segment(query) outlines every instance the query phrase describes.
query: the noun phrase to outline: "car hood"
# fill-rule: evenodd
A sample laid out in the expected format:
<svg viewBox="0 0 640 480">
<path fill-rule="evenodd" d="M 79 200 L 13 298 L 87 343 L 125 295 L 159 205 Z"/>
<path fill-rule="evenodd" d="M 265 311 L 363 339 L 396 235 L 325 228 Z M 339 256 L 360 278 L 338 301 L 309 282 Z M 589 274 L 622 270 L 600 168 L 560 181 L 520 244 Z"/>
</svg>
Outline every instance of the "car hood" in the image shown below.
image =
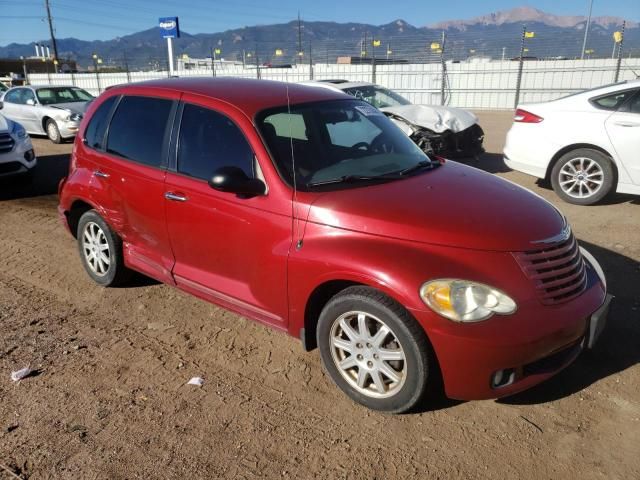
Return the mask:
<svg viewBox="0 0 640 480">
<path fill-rule="evenodd" d="M 532 192 L 501 178 L 471 167 L 449 161 L 441 167 L 404 179 L 381 184 L 322 193 L 313 203 L 309 211 L 308 221 L 348 230 L 418 242 L 464 248 L 497 251 L 522 251 L 537 248 L 533 242 L 553 237 L 565 228 L 565 220 L 551 204 Z"/>
<path fill-rule="evenodd" d="M 70 102 L 66 103 L 61 103 L 50 105 L 44 107 L 58 109 L 68 111 L 72 113 L 84 114 L 87 108 L 89 102 Z"/>
<path fill-rule="evenodd" d="M 10 121 L 0 114 L 0 133 L 4 133 L 8 132 L 10 127 L 9 123 Z"/>
<path fill-rule="evenodd" d="M 451 107 L 422 105 L 402 105 L 400 106 L 380 108 L 381 111 L 398 116 L 413 124 L 433 131 L 439 133 L 449 130 L 455 133 L 462 131 L 477 123 L 477 117 L 471 112 L 461 109 Z"/>
</svg>

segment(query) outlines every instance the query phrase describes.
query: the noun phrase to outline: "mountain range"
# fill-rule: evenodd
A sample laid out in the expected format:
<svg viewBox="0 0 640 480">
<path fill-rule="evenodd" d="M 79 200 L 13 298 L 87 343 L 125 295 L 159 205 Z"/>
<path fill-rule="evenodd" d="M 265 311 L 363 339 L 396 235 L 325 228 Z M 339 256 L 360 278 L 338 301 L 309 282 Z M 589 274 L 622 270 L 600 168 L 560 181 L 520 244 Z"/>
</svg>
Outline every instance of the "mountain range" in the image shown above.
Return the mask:
<svg viewBox="0 0 640 480">
<path fill-rule="evenodd" d="M 581 16 L 558 16 L 528 7 L 518 7 L 466 20 L 455 20 L 417 27 L 401 19 L 382 25 L 373 25 L 361 23 L 303 22 L 298 44 L 298 21 L 281 24 L 248 26 L 216 33 L 191 34 L 183 31 L 174 44 L 174 54 L 198 58 L 211 56 L 213 49 L 220 49 L 219 58 L 240 61 L 244 55 L 248 62 L 270 62 L 281 63 L 294 62 L 299 58 L 308 63 L 310 53 L 314 62 L 335 62 L 338 56 L 369 56 L 385 57 L 388 48 L 390 58 L 416 62 L 435 61 L 440 58 L 437 50 L 429 48 L 435 42 L 441 43 L 443 32 L 445 36 L 445 58 L 455 60 L 463 60 L 471 56 L 498 58 L 505 54 L 507 59 L 519 55 L 523 25 L 536 36 L 526 41 L 527 55 L 538 57 L 580 57 L 586 19 Z M 60 58 L 73 58 L 82 66 L 90 65 L 92 53 L 99 55 L 106 64 L 122 65 L 126 62 L 132 68 L 164 68 L 166 61 L 166 42 L 161 38 L 158 26 L 143 31 L 105 41 L 88 41 L 71 38 L 61 38 L 57 40 Z M 593 56 L 610 57 L 613 45 L 612 33 L 621 29 L 622 19 L 614 17 L 594 17 L 591 24 L 587 48 Z M 50 43 L 46 38 L 26 44 L 11 43 L 0 48 L 0 59 L 34 55 L 34 43 Z M 625 52 L 640 55 L 640 27 L 636 21 L 627 21 L 625 33 Z M 380 40 L 380 46 L 373 51 L 372 39 Z M 302 57 L 296 56 L 300 45 L 304 53 Z"/>
</svg>

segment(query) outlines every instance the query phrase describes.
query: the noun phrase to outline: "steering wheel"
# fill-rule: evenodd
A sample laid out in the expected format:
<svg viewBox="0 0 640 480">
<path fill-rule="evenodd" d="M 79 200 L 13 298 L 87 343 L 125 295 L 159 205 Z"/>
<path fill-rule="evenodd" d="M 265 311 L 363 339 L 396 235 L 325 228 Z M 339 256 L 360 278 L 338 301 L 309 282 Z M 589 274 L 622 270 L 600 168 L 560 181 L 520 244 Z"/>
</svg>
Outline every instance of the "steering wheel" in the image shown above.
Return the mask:
<svg viewBox="0 0 640 480">
<path fill-rule="evenodd" d="M 366 142 L 362 141 L 360 142 L 359 142 L 350 147 L 350 149 L 355 150 L 360 150 L 365 149 L 363 150 L 370 151 L 371 149 L 371 145 Z"/>
<path fill-rule="evenodd" d="M 381 133 L 373 139 L 369 147 L 370 150 L 377 153 L 392 153 L 395 151 L 395 147 L 392 142 L 387 142 L 388 139 L 385 137 L 384 133 Z"/>
</svg>

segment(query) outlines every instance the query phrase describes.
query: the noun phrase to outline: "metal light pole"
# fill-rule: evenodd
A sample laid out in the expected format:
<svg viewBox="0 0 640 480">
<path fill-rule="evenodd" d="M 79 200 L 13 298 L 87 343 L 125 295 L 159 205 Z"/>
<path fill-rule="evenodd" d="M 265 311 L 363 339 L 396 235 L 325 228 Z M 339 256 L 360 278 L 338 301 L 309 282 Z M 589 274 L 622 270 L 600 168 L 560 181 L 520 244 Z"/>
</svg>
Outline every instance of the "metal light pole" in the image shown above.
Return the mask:
<svg viewBox="0 0 640 480">
<path fill-rule="evenodd" d="M 587 22 L 585 29 L 582 48 L 581 55 L 581 59 L 584 59 L 584 56 L 587 43 L 588 33 L 590 26 L 591 18 L 592 14 L 593 0 L 590 0 L 589 12 Z"/>
</svg>

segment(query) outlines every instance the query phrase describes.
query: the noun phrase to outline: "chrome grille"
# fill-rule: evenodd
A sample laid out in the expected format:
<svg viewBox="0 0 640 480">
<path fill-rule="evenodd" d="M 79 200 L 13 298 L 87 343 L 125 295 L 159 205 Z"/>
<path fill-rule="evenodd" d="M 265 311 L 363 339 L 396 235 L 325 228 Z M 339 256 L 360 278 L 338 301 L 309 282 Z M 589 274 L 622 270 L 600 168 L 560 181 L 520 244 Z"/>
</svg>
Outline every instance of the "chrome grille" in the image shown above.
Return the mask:
<svg viewBox="0 0 640 480">
<path fill-rule="evenodd" d="M 14 141 L 12 137 L 7 133 L 0 133 L 0 154 L 2 153 L 6 153 L 10 152 L 13 148 L 14 145 Z"/>
<path fill-rule="evenodd" d="M 572 233 L 567 240 L 540 249 L 524 252 L 518 252 L 513 254 L 522 269 L 529 279 L 533 281 L 537 294 L 542 303 L 547 305 L 561 303 L 569 300 L 578 296 L 585 290 L 587 282 L 587 275 L 586 266 L 575 238 Z"/>
</svg>

